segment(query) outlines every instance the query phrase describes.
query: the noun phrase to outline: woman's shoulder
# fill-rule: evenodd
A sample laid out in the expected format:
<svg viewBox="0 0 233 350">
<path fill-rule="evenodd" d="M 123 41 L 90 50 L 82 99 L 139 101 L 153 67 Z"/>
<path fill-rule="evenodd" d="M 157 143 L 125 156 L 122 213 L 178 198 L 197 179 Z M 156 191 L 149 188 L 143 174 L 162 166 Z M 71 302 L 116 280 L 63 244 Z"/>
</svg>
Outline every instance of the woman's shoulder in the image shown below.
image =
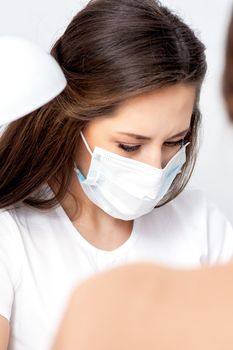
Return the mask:
<svg viewBox="0 0 233 350">
<path fill-rule="evenodd" d="M 159 209 L 172 213 L 178 216 L 182 216 L 184 220 L 198 223 L 203 223 L 204 225 L 211 226 L 212 224 L 217 225 L 223 226 L 227 223 L 231 225 L 229 220 L 214 201 L 210 197 L 206 192 L 198 188 L 193 187 L 189 187 L 184 190 L 175 198 L 170 202 L 165 205 Z M 200 221 L 194 221 L 198 219 Z"/>
<path fill-rule="evenodd" d="M 216 207 L 208 198 L 205 192 L 200 189 L 192 187 L 190 187 L 183 190 L 179 195 L 169 202 L 165 204 L 160 207 L 156 208 L 149 214 L 151 220 L 153 217 L 158 218 L 158 216 L 167 216 L 171 218 L 182 219 L 188 220 L 189 218 L 193 219 L 199 217 L 199 219 L 203 218 L 205 221 L 208 213 L 213 207 Z"/>
<path fill-rule="evenodd" d="M 228 261 L 233 258 L 233 228 L 231 223 L 225 215 L 209 197 L 205 192 L 197 188 L 187 188 L 174 199 L 163 206 L 155 209 L 143 218 L 145 224 L 155 227 L 158 227 L 158 222 L 160 230 L 172 232 L 172 235 L 179 237 L 183 237 L 185 240 L 193 242 L 193 246 L 198 246 L 203 252 L 204 261 L 209 263 L 224 262 Z"/>
<path fill-rule="evenodd" d="M 163 206 L 158 209 L 166 210 L 170 210 L 181 209 L 186 212 L 190 214 L 190 209 L 192 209 L 192 215 L 194 214 L 198 214 L 205 212 L 218 207 L 218 205 L 216 204 L 208 193 L 202 189 L 193 186 L 189 186 L 186 188 L 172 200 Z"/>
<path fill-rule="evenodd" d="M 5 282 L 6 280 L 6 274 L 9 274 L 10 278 L 14 286 L 18 284 L 21 277 L 22 255 L 22 243 L 20 237 L 20 233 L 18 227 L 10 209 L 0 209 L 0 279 L 4 277 Z"/>
<path fill-rule="evenodd" d="M 151 220 L 155 219 L 156 220 L 160 217 L 166 217 L 169 221 L 173 221 L 175 225 L 175 223 L 182 222 L 186 226 L 200 228 L 208 230 L 211 226 L 213 232 L 214 226 L 217 229 L 223 229 L 226 225 L 231 226 L 230 222 L 223 213 L 218 207 L 209 197 L 204 191 L 198 188 L 190 187 L 185 189 L 175 198 L 166 204 L 160 207 L 154 209 L 149 215 Z"/>
<path fill-rule="evenodd" d="M 3 208 L 1 209 L 0 210 L 0 236 L 2 236 L 6 233 L 8 233 L 8 235 L 15 233 L 13 232 L 18 232 L 18 230 L 16 222 L 12 213 L 12 209 L 9 209 Z"/>
<path fill-rule="evenodd" d="M 21 242 L 19 226 L 18 225 L 13 214 L 12 209 L 0 209 L 0 253 L 10 254 L 16 257 L 19 253 L 21 249 L 20 247 L 22 243 Z"/>
<path fill-rule="evenodd" d="M 186 211 L 190 210 L 190 208 L 194 208 L 196 213 L 197 212 L 201 211 L 205 208 L 207 208 L 211 205 L 213 205 L 209 199 L 204 191 L 198 188 L 193 187 L 189 187 L 185 189 L 182 192 L 170 202 L 168 204 L 169 207 L 174 208 L 179 207 L 185 210 Z"/>
</svg>

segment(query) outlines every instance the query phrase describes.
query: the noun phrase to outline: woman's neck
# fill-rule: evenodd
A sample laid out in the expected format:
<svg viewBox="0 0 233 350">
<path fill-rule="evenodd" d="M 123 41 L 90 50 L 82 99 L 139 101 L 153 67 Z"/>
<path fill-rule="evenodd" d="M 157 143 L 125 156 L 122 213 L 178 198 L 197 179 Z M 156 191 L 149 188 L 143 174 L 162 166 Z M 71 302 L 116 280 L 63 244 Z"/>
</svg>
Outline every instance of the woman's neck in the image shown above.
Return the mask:
<svg viewBox="0 0 233 350">
<path fill-rule="evenodd" d="M 130 237 L 133 226 L 133 220 L 127 221 L 114 218 L 110 216 L 88 199 L 78 182 L 75 175 L 71 182 L 69 190 L 73 197 L 68 193 L 62 202 L 60 203 L 73 225 L 88 242 L 100 249 L 107 250 L 114 250 L 123 244 Z M 55 192 L 55 186 L 51 185 L 51 187 Z M 77 206 L 75 201 L 75 200 L 77 201 Z"/>
</svg>

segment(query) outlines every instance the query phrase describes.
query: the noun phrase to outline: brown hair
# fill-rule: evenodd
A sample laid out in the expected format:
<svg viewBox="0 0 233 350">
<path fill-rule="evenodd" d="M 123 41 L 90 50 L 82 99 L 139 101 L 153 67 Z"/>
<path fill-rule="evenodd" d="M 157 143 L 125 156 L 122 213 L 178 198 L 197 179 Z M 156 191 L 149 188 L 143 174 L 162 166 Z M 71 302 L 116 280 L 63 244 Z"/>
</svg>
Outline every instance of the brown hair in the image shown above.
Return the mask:
<svg viewBox="0 0 233 350">
<path fill-rule="evenodd" d="M 232 13 L 228 29 L 227 37 L 226 42 L 226 46 L 225 65 L 223 75 L 223 95 L 225 99 L 227 109 L 229 117 L 233 122 L 233 10 Z"/>
<path fill-rule="evenodd" d="M 110 117 L 126 98 L 176 83 L 193 84 L 197 87 L 197 97 L 191 123 L 191 131 L 187 138 L 191 143 L 187 150 L 187 160 L 182 172 L 176 179 L 169 193 L 160 204 L 164 204 L 175 197 L 185 186 L 191 174 L 195 162 L 196 154 L 197 131 L 200 121 L 200 113 L 198 104 L 200 87 L 206 71 L 205 48 L 193 32 L 179 17 L 155 0 L 96 0 L 91 2 L 75 16 L 63 34 L 54 45 L 51 52 L 61 67 L 69 83 L 60 95 L 47 104 L 25 117 L 11 123 L 0 138 L 0 209 L 21 202 L 40 209 L 48 209 L 59 203 L 69 191 L 69 187 L 73 171 L 73 163 L 77 149 L 80 131 L 86 123 L 100 116 Z M 57 184 L 56 195 L 47 200 L 39 190 L 43 184 L 49 183 L 51 180 Z"/>
</svg>

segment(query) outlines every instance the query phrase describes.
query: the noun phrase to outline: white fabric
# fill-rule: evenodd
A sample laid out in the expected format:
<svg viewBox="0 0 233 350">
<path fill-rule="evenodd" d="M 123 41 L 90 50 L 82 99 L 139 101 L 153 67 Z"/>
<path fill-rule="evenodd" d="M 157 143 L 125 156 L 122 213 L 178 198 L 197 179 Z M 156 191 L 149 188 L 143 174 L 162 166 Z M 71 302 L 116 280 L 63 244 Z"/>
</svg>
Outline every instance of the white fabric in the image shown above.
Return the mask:
<svg viewBox="0 0 233 350">
<path fill-rule="evenodd" d="M 22 206 L 17 208 L 0 211 L 0 314 L 10 320 L 11 332 L 9 350 L 48 350 L 68 299 L 74 286 L 97 271 L 130 262 L 151 261 L 175 267 L 196 267 L 204 263 L 214 264 L 229 261 L 233 256 L 233 232 L 232 228 L 223 215 L 211 204 L 207 203 L 204 196 L 197 190 L 186 190 L 174 200 L 163 207 L 154 210 L 150 213 L 134 221 L 134 227 L 130 237 L 124 244 L 112 251 L 106 251 L 98 249 L 85 240 L 75 228 L 61 206 L 54 208 L 47 212 L 32 208 Z"/>
</svg>

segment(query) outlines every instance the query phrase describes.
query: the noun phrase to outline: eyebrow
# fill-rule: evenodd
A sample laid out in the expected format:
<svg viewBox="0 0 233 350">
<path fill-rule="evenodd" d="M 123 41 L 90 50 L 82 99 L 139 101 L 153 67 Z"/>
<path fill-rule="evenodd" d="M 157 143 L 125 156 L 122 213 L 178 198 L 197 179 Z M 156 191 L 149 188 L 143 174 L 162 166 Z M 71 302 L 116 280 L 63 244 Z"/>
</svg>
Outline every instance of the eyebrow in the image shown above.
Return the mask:
<svg viewBox="0 0 233 350">
<path fill-rule="evenodd" d="M 118 134 L 120 134 L 132 137 L 139 140 L 139 139 L 142 140 L 151 140 L 151 138 L 149 137 L 137 134 L 124 132 L 118 132 Z M 170 140 L 181 136 L 185 136 L 190 130 L 190 128 L 189 128 L 185 130 L 175 135 L 174 135 L 167 140 Z"/>
</svg>

